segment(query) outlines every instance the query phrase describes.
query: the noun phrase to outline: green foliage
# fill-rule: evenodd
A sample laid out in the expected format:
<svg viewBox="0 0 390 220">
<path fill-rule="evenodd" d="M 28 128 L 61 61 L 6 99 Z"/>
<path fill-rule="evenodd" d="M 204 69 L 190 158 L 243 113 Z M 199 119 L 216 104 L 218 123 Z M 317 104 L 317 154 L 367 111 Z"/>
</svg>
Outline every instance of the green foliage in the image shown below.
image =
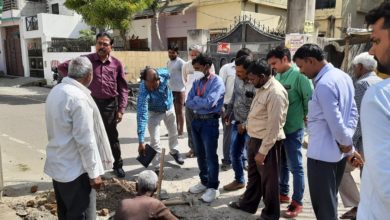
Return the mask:
<svg viewBox="0 0 390 220">
<path fill-rule="evenodd" d="M 113 29 L 126 30 L 131 22 L 133 15 L 151 6 L 156 0 L 66 0 L 64 4 L 67 8 L 75 11 L 82 16 L 86 23 L 92 26 L 108 29 Z"/>
<path fill-rule="evenodd" d="M 92 45 L 94 45 L 95 41 L 95 38 L 96 32 L 89 29 L 84 29 L 86 30 L 80 30 L 79 33 L 79 39 L 83 40 L 91 44 Z"/>
</svg>

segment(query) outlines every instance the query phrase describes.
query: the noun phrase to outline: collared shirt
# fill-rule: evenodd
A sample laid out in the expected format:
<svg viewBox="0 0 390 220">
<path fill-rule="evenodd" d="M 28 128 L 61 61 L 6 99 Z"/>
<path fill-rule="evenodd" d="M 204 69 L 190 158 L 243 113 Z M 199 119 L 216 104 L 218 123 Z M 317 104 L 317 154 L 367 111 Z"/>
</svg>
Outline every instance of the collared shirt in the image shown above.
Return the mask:
<svg viewBox="0 0 390 220">
<path fill-rule="evenodd" d="M 142 196 L 136 196 L 135 198 L 122 200 L 119 205 L 119 209 L 117 211 L 115 216 L 115 220 L 145 220 L 149 219 L 170 220 L 177 220 L 177 219 L 164 204 L 160 201 L 154 198 L 144 195 Z"/>
<path fill-rule="evenodd" d="M 256 95 L 253 100 L 247 121 L 247 130 L 250 137 L 262 139 L 262 143 L 259 150 L 260 154 L 266 155 L 276 142 L 285 138 L 285 134 L 283 130 L 284 123 L 285 124 L 288 106 L 288 96 L 287 92 L 279 82 L 275 78 L 271 76 L 267 83 L 257 90 Z"/>
<path fill-rule="evenodd" d="M 287 115 L 286 123 L 284 127 L 284 131 L 288 134 L 292 133 L 304 127 L 304 119 L 308 112 L 308 102 L 312 94 L 313 87 L 311 82 L 305 75 L 301 74 L 298 68 L 294 65 L 285 72 L 283 73 L 278 73 L 275 78 L 284 86 L 288 93 L 289 105 Z"/>
<path fill-rule="evenodd" d="M 153 91 L 149 91 L 145 86 L 144 80 L 140 82 L 139 93 L 137 101 L 137 124 L 138 138 L 140 143 L 144 143 L 144 137 L 148 119 L 148 111 L 157 112 L 165 112 L 170 109 L 173 105 L 173 99 L 172 92 L 168 85 L 170 77 L 168 72 L 166 68 L 156 69 L 160 79 L 160 84 L 158 88 Z"/>
<path fill-rule="evenodd" d="M 357 218 L 373 220 L 388 219 L 390 215 L 390 155 L 390 79 L 386 79 L 370 87 L 366 92 L 362 101 L 361 114 L 361 121 L 365 161 L 361 183 L 360 200 Z"/>
<path fill-rule="evenodd" d="M 352 137 L 357 126 L 358 114 L 354 98 L 354 89 L 351 77 L 342 71 L 334 67 L 329 62 L 321 70 L 314 79 L 314 90 L 312 98 L 309 102 L 308 125 L 309 142 L 307 156 L 313 159 L 328 162 L 338 162 L 347 155 L 340 151 L 338 144 L 349 146 L 352 145 Z"/>
<path fill-rule="evenodd" d="M 245 82 L 238 77 L 236 77 L 235 82 L 233 95 L 231 100 L 228 106 L 227 113 L 227 115 L 231 115 L 232 112 L 233 114 L 233 119 L 240 122 L 244 124 L 246 124 L 246 122 L 249 112 L 253 99 L 256 94 L 256 92 L 255 87 L 251 84 L 247 82 Z M 254 96 L 250 97 L 249 98 L 246 94 L 250 93 Z"/>
<path fill-rule="evenodd" d="M 93 107 L 89 105 L 87 94 L 91 92 L 86 88 L 83 90 L 69 84 L 61 83 L 53 88 L 47 97 L 45 109 L 46 113 L 46 122 L 48 138 L 48 142 L 46 150 L 47 155 L 44 168 L 45 173 L 58 182 L 71 182 L 84 173 L 88 173 L 89 178 L 95 178 L 105 173 L 104 171 L 95 137 L 93 124 Z M 74 80 L 70 78 L 65 79 Z"/>
<path fill-rule="evenodd" d="M 111 56 L 103 63 L 99 58 L 98 53 L 92 53 L 87 55 L 93 66 L 93 79 L 89 87 L 92 97 L 99 99 L 108 99 L 116 97 L 118 98 L 118 112 L 124 113 L 128 100 L 128 86 L 125 77 L 124 69 L 122 63 L 117 59 Z M 59 64 L 58 69 L 65 77 L 68 73 L 68 69 L 69 61 Z"/>
<path fill-rule="evenodd" d="M 183 60 L 179 57 L 178 57 L 174 60 L 169 60 L 167 63 L 168 73 L 169 71 L 170 76 L 170 80 L 169 85 L 172 90 L 172 91 L 179 92 L 184 92 L 185 90 L 185 86 L 182 74 L 182 68 L 185 62 L 184 60 Z"/>
<path fill-rule="evenodd" d="M 235 63 L 233 60 L 233 62 L 226 64 L 220 69 L 219 75 L 222 79 L 225 87 L 226 92 L 225 90 L 224 104 L 229 104 L 233 94 L 235 80 L 236 74 Z"/>
<path fill-rule="evenodd" d="M 210 74 L 208 78 L 204 77 L 194 82 L 191 90 L 188 95 L 186 103 L 186 107 L 190 108 L 190 109 L 194 110 L 194 113 L 199 114 L 220 113 L 222 109 L 223 104 L 223 100 L 225 89 L 222 79 L 218 76 L 214 74 Z"/>
<path fill-rule="evenodd" d="M 205 75 L 201 72 L 197 71 L 195 71 L 192 64 L 192 60 L 187 61 L 189 62 L 184 63 L 182 70 L 183 79 L 185 83 L 185 90 L 186 100 L 188 95 L 188 94 L 192 87 L 194 81 L 203 77 Z M 215 69 L 213 64 L 210 69 L 210 74 L 215 74 Z"/>
<path fill-rule="evenodd" d="M 362 100 L 365 93 L 368 88 L 373 85 L 377 83 L 382 81 L 382 79 L 381 78 L 377 76 L 375 72 L 369 72 L 360 77 L 355 83 L 355 100 L 357 108 L 360 116 L 361 104 Z M 363 149 L 361 138 L 362 138 L 361 127 L 361 123 L 359 119 L 358 122 L 355 132 L 353 136 L 353 142 L 356 149 L 361 152 Z"/>
</svg>

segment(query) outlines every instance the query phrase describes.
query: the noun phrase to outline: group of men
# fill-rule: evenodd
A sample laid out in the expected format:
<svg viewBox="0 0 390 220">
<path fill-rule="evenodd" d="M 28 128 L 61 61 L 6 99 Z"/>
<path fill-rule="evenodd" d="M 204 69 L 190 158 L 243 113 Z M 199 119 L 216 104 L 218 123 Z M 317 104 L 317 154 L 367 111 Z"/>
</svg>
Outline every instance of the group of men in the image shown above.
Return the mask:
<svg viewBox="0 0 390 220">
<path fill-rule="evenodd" d="M 185 162 L 178 150 L 178 137 L 183 135 L 185 116 L 187 124 L 189 150 L 187 157 L 197 156 L 200 182 L 188 189 L 190 193 L 203 193 L 201 200 L 212 203 L 219 195 L 219 162 L 217 153 L 220 117 L 229 135 L 224 134 L 224 165 L 233 164 L 234 180 L 222 188 L 228 191 L 247 188 L 239 200 L 228 203 L 230 207 L 251 213 L 255 213 L 262 198 L 265 204 L 259 219 L 280 219 L 280 203 L 290 203 L 282 215 L 289 218 L 297 217 L 303 208 L 304 176 L 301 150 L 305 124 L 309 136 L 307 172 L 311 201 L 317 219 L 331 220 L 337 218 L 337 195 L 339 190 L 345 205 L 353 208 L 340 218 L 385 219 L 390 215 L 389 164 L 390 155 L 388 134 L 390 93 L 389 80 L 381 81 L 374 73 L 375 68 L 384 73 L 390 74 L 390 2 L 385 2 L 368 13 L 366 20 L 373 30 L 371 37 L 372 46 L 369 52 L 356 56 L 353 61 L 355 84 L 350 76 L 326 61 L 324 51 L 316 44 L 306 44 L 299 48 L 292 58 L 288 49 L 281 47 L 274 48 L 267 55 L 266 59 L 254 59 L 251 51 L 245 48 L 241 49 L 232 64 L 226 64 L 219 77 L 214 70 L 211 57 L 203 54 L 200 46 L 192 46 L 190 53 L 192 59 L 187 62 L 179 59 L 177 47 L 170 47 L 167 69 L 146 68 L 141 74 L 140 94 L 137 103 L 137 126 L 140 155 L 145 151 L 144 134 L 147 125 L 151 139 L 151 146 L 159 152 L 160 148 L 159 122 L 164 121 L 168 131 L 170 154 L 179 165 Z M 45 173 L 52 177 L 58 206 L 58 219 L 96 219 L 96 191 L 102 183 L 100 176 L 111 167 L 119 178 L 125 176 L 116 126 L 121 120 L 127 103 L 127 88 L 122 63 L 110 55 L 113 39 L 106 33 L 99 33 L 96 38 L 96 52 L 61 64 L 58 69 L 68 76 L 50 92 L 46 104 L 46 121 L 49 141 L 45 166 Z M 153 218 L 176 219 L 162 203 L 151 198 L 156 188 L 157 177 L 153 171 L 145 171 L 139 175 L 137 185 L 138 197 L 122 201 L 117 214 L 117 219 L 128 219 L 135 215 L 142 219 Z M 355 167 L 362 168 L 364 164 L 360 197 L 350 173 Z M 293 193 L 290 199 L 289 178 L 290 171 L 293 176 Z M 246 161 L 248 165 L 248 175 L 245 179 L 244 170 Z"/>
</svg>

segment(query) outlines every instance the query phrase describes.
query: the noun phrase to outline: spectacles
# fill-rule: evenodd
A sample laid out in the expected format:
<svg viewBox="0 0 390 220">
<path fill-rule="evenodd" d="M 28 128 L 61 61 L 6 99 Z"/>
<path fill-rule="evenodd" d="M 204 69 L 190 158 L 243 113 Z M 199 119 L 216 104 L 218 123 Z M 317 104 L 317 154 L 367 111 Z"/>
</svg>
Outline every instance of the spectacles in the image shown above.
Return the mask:
<svg viewBox="0 0 390 220">
<path fill-rule="evenodd" d="M 107 47 L 111 45 L 109 43 L 101 42 L 97 42 L 96 44 L 100 46 L 102 46 Z"/>
</svg>

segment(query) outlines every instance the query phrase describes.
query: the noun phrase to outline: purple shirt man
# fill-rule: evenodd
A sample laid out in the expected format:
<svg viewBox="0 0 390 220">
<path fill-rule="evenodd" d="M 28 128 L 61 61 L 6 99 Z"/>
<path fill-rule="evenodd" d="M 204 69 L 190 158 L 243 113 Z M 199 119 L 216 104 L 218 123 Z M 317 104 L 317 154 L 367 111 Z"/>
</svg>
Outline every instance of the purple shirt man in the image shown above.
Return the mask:
<svg viewBox="0 0 390 220">
<path fill-rule="evenodd" d="M 117 125 L 122 119 L 123 114 L 127 105 L 128 97 L 128 90 L 127 83 L 125 79 L 123 65 L 119 60 L 109 55 L 112 49 L 113 40 L 109 34 L 105 33 L 99 33 L 96 37 L 96 53 L 93 53 L 86 55 L 92 63 L 93 69 L 93 80 L 88 88 L 91 90 L 91 95 L 94 99 L 100 111 L 110 143 L 113 156 L 115 160 L 113 168 L 116 175 L 121 178 L 125 176 L 125 172 L 122 168 L 123 164 L 118 136 Z M 69 61 L 63 63 L 58 66 L 58 69 L 62 75 L 67 75 Z"/>
</svg>

